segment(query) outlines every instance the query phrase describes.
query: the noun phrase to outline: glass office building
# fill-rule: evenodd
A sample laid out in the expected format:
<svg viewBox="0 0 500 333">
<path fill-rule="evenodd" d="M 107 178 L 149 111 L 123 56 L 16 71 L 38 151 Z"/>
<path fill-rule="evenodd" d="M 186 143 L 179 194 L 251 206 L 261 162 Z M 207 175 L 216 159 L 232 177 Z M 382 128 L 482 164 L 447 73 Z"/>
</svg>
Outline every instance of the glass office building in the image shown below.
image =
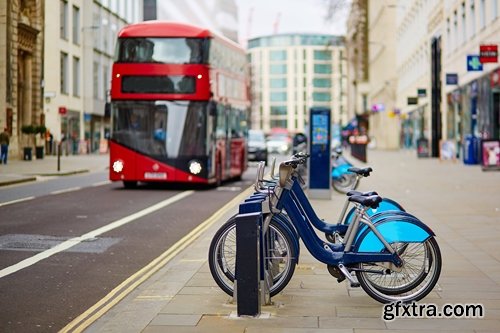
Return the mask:
<svg viewBox="0 0 500 333">
<path fill-rule="evenodd" d="M 344 37 L 329 35 L 303 34 L 281 34 L 255 38 L 248 41 L 248 52 L 252 79 L 251 128 L 261 128 L 268 133 L 273 128 L 285 128 L 292 132 L 305 132 L 307 125 L 309 108 L 317 106 L 327 107 L 332 110 L 332 123 L 343 124 L 347 123 L 346 68 Z"/>
</svg>

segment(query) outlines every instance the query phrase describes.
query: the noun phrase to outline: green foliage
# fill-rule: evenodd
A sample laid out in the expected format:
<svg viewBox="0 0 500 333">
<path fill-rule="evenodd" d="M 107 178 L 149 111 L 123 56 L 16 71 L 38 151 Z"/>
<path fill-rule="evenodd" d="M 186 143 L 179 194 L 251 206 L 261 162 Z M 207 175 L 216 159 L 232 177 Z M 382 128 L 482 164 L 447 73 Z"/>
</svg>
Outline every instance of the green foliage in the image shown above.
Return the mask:
<svg viewBox="0 0 500 333">
<path fill-rule="evenodd" d="M 29 134 L 27 135 L 35 134 L 36 132 L 36 126 L 32 125 L 23 125 L 21 128 L 21 132 L 24 134 Z"/>
<path fill-rule="evenodd" d="M 35 126 L 35 133 L 38 134 L 45 134 L 47 130 L 45 126 L 43 125 L 37 125 L 39 126 Z"/>
</svg>

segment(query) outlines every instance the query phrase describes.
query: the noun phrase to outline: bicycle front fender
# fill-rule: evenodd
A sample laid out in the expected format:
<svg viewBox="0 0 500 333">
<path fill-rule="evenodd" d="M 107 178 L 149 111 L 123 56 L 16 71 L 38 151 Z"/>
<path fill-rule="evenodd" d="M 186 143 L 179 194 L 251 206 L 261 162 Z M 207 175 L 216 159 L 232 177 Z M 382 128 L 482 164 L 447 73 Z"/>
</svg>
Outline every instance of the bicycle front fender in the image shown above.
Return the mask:
<svg viewBox="0 0 500 333">
<path fill-rule="evenodd" d="M 382 236 L 389 244 L 401 242 L 404 243 L 422 243 L 431 237 L 436 235 L 429 227 L 419 220 L 415 218 L 399 216 L 401 217 L 390 217 L 377 221 L 375 227 Z M 385 248 L 383 244 L 380 240 L 370 228 L 366 228 L 356 239 L 353 249 L 354 252 L 381 252 Z"/>
<path fill-rule="evenodd" d="M 341 165 L 335 166 L 332 170 L 331 176 L 333 179 L 337 179 L 341 177 L 344 174 L 349 173 L 351 172 L 347 171 L 352 165 L 347 164 L 343 164 Z"/>
</svg>

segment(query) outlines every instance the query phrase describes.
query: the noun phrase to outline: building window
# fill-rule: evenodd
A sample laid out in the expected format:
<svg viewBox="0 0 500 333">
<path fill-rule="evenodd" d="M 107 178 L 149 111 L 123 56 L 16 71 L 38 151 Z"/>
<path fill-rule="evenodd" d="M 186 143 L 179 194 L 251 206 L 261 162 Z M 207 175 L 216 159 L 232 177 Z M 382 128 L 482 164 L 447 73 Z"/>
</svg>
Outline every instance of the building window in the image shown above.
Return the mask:
<svg viewBox="0 0 500 333">
<path fill-rule="evenodd" d="M 284 50 L 273 50 L 275 51 L 270 51 L 270 61 L 283 61 L 287 60 L 287 52 Z"/>
<path fill-rule="evenodd" d="M 80 44 L 80 27 L 79 29 L 80 23 L 80 11 L 78 7 L 74 6 L 73 7 L 73 17 L 72 21 L 73 33 L 73 43 L 76 44 Z"/>
<path fill-rule="evenodd" d="M 458 44 L 458 16 L 457 11 L 454 11 L 453 22 L 453 48 L 456 48 Z"/>
<path fill-rule="evenodd" d="M 270 74 L 286 74 L 287 72 L 287 66 L 286 64 L 282 64 L 278 65 L 279 64 L 272 64 L 274 65 L 270 65 Z"/>
<path fill-rule="evenodd" d="M 110 89 L 110 84 L 109 67 L 105 65 L 103 67 L 103 80 L 104 96 L 103 96 L 105 101 Z"/>
<path fill-rule="evenodd" d="M 323 50 L 314 50 L 314 60 L 332 60 L 332 53 L 331 51 Z"/>
<path fill-rule="evenodd" d="M 466 30 L 466 6 L 464 1 L 462 4 L 462 38 L 461 42 L 464 43 L 465 43 L 467 39 Z"/>
<path fill-rule="evenodd" d="M 283 102 L 287 100 L 287 93 L 285 92 L 271 92 L 270 95 L 270 101 L 275 102 Z"/>
<path fill-rule="evenodd" d="M 80 59 L 76 57 L 73 57 L 73 95 L 77 97 L 81 96 L 80 95 Z"/>
<path fill-rule="evenodd" d="M 475 5 L 473 0 L 470 5 L 470 15 L 471 25 L 470 23 L 471 36 L 474 36 L 476 32 L 476 28 L 475 11 Z"/>
<path fill-rule="evenodd" d="M 67 1 L 61 0 L 60 3 L 60 38 L 67 40 L 68 38 L 68 5 Z"/>
<path fill-rule="evenodd" d="M 93 64 L 93 98 L 95 99 L 99 99 L 99 63 L 95 62 Z"/>
<path fill-rule="evenodd" d="M 270 122 L 270 127 L 273 128 L 287 128 L 287 120 L 285 119 L 271 119 Z"/>
<path fill-rule="evenodd" d="M 331 100 L 331 98 L 330 93 L 324 92 L 314 92 L 313 95 L 313 101 L 316 102 L 330 102 Z"/>
<path fill-rule="evenodd" d="M 68 54 L 63 52 L 61 52 L 60 57 L 61 55 L 60 62 L 60 85 L 61 93 L 67 95 L 69 92 L 69 87 L 68 80 L 69 82 L 68 63 Z"/>
<path fill-rule="evenodd" d="M 485 0 L 480 0 L 480 29 L 484 28 L 485 26 Z"/>
<path fill-rule="evenodd" d="M 270 114 L 274 116 L 281 115 L 286 115 L 287 113 L 287 107 L 285 106 L 271 106 Z"/>
<path fill-rule="evenodd" d="M 329 64 L 315 64 L 314 67 L 314 73 L 317 74 L 331 74 L 332 72 L 332 66 Z"/>
<path fill-rule="evenodd" d="M 286 78 L 283 78 L 279 79 L 270 79 L 270 87 L 273 88 L 286 88 L 287 86 L 287 80 Z"/>
<path fill-rule="evenodd" d="M 491 10 L 492 12 L 492 20 L 495 20 L 497 18 L 498 14 L 498 0 L 491 0 L 492 6 Z"/>
<path fill-rule="evenodd" d="M 331 80 L 326 78 L 314 78 L 313 81 L 313 87 L 318 88 L 329 88 L 333 85 L 331 85 Z"/>
</svg>

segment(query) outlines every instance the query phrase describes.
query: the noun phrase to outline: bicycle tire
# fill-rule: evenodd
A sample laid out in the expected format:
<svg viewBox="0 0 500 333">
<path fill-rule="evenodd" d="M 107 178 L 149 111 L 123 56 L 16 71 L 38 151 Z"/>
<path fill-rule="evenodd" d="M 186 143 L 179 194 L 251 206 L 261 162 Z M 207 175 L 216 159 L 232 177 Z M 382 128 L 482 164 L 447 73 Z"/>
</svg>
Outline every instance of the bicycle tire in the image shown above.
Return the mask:
<svg viewBox="0 0 500 333">
<path fill-rule="evenodd" d="M 427 257 L 424 266 L 425 274 L 419 276 L 410 283 L 400 289 L 383 288 L 372 279 L 372 273 L 360 271 L 356 271 L 356 275 L 361 286 L 368 295 L 374 299 L 382 303 L 387 303 L 399 301 L 407 303 L 417 301 L 423 298 L 429 294 L 437 283 L 441 272 L 442 260 L 440 250 L 437 242 L 433 236 L 425 242 L 426 247 Z M 399 278 L 395 273 L 393 279 Z"/>
<path fill-rule="evenodd" d="M 234 215 L 216 232 L 211 242 L 209 250 L 209 267 L 212 275 L 215 281 L 220 288 L 229 295 L 233 296 L 234 275 L 236 256 L 236 220 Z M 284 255 L 280 259 L 285 263 L 277 266 L 279 256 L 275 253 L 270 257 L 265 255 L 266 264 L 276 267 L 281 266 L 277 274 L 273 275 L 273 284 L 269 288 L 271 297 L 277 294 L 286 287 L 294 273 L 295 267 L 298 259 L 295 247 L 293 246 L 292 235 L 290 231 L 272 218 L 269 225 L 269 230 L 273 237 L 277 237 L 273 243 L 283 247 L 284 250 L 279 250 Z M 276 250 L 276 247 L 272 247 L 271 251 Z"/>
<path fill-rule="evenodd" d="M 351 190 L 356 190 L 360 183 L 356 183 L 357 181 L 356 175 L 353 173 L 344 173 L 346 174 L 342 174 L 339 178 L 335 179 L 332 178 L 332 187 L 338 192 L 344 194 L 350 191 Z M 354 188 L 353 184 L 355 184 Z"/>
<path fill-rule="evenodd" d="M 415 288 L 424 280 L 428 273 L 425 268 L 426 260 L 429 260 L 429 266 L 432 265 L 433 258 L 430 251 L 428 242 L 422 243 L 401 243 L 391 244 L 396 250 L 401 258 L 404 262 L 401 272 L 388 272 L 394 276 L 388 278 L 386 274 L 370 273 L 366 273 L 366 276 L 376 289 L 387 295 L 395 295 L 408 292 Z M 375 263 L 360 264 L 360 268 L 368 270 L 376 270 L 381 268 Z"/>
</svg>

